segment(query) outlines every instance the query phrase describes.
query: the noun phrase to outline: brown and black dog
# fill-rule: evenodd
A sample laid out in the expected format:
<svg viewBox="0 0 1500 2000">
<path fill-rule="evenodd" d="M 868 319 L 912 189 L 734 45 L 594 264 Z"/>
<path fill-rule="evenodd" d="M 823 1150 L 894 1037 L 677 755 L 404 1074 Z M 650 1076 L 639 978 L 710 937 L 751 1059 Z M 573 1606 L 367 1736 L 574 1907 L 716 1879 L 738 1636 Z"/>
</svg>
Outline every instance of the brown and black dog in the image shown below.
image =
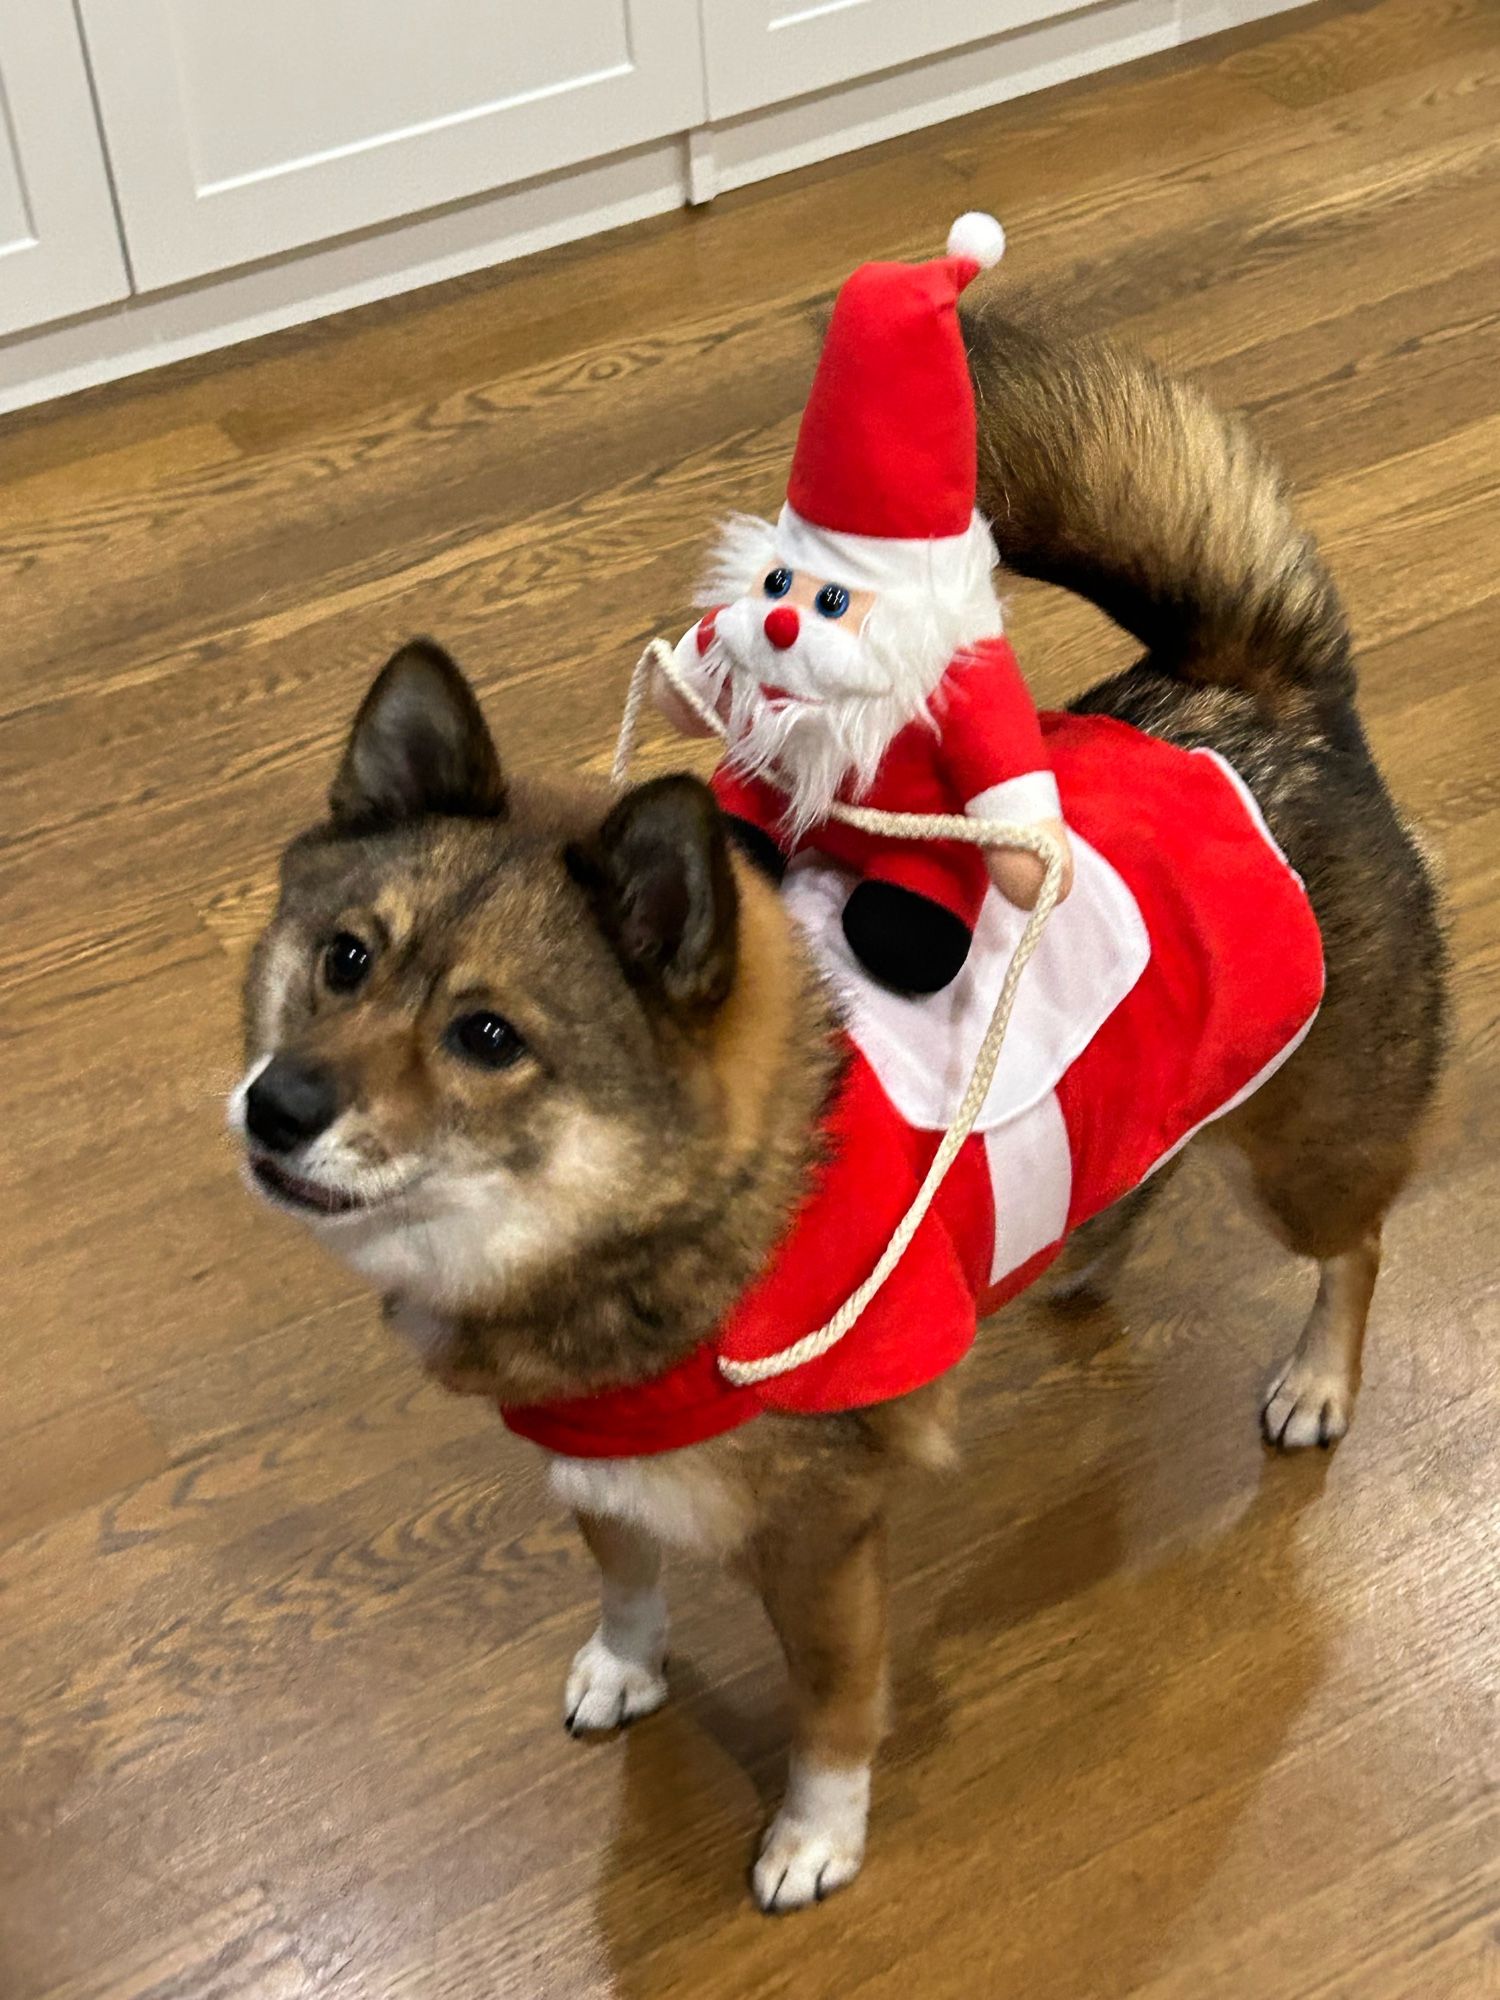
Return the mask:
<svg viewBox="0 0 1500 2000">
<path fill-rule="evenodd" d="M 439 648 L 416 641 L 386 666 L 360 709 L 322 822 L 286 850 L 280 902 L 247 978 L 245 1078 L 232 1105 L 253 1182 L 372 1282 L 431 1370 L 455 1388 L 525 1403 L 654 1376 L 704 1341 L 760 1269 L 800 1199 L 836 1063 L 831 1005 L 774 890 L 730 850 L 707 789 L 687 776 L 654 781 L 612 801 L 584 788 L 545 798 L 511 787 L 469 686 Z M 1434 882 L 1374 767 L 1356 714 L 1347 631 L 1333 586 L 1257 447 L 1191 389 L 1108 347 L 1058 344 L 980 308 L 966 315 L 981 421 L 981 500 L 1008 565 L 1091 598 L 1146 646 L 1140 662 L 1077 703 L 1182 745 L 1213 747 L 1239 770 L 1307 886 L 1324 935 L 1328 990 L 1313 1032 L 1282 1070 L 1213 1132 L 1241 1152 L 1263 1213 L 1287 1247 L 1321 1266 L 1317 1304 L 1264 1402 L 1266 1436 L 1283 1447 L 1330 1442 L 1348 1425 L 1384 1216 L 1406 1180 L 1444 1050 L 1445 960 Z M 716 1441 L 652 1459 L 554 1462 L 554 1481 L 601 1566 L 602 1617 L 567 1678 L 564 1715 L 577 1732 L 627 1723 L 666 1699 L 660 1548 L 687 1544 L 740 1565 L 759 1589 L 787 1655 L 796 1715 L 788 1788 L 753 1870 L 762 1908 L 793 1909 L 852 1879 L 863 1855 L 871 1763 L 885 1723 L 885 1522 L 891 1488 L 906 1467 L 943 1459 L 954 1387 L 947 1381 L 899 1402 L 840 1417 L 764 1416 Z M 1100 1283 L 1122 1257 L 1144 1194 L 1079 1232 L 1063 1276 Z"/>
</svg>

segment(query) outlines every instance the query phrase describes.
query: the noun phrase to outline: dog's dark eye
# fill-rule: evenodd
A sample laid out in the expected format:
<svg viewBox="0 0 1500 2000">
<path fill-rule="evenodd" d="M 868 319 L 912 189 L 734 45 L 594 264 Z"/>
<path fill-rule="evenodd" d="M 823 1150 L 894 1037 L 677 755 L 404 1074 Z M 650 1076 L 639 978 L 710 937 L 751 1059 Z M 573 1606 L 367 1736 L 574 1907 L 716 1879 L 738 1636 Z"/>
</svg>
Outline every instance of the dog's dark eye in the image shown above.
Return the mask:
<svg viewBox="0 0 1500 2000">
<path fill-rule="evenodd" d="M 330 991 L 343 994 L 355 991 L 363 984 L 371 969 L 373 954 L 360 938 L 350 932 L 340 932 L 326 945 L 322 963 L 324 980 Z"/>
<path fill-rule="evenodd" d="M 503 1017 L 493 1012 L 481 1011 L 459 1017 L 448 1028 L 445 1039 L 451 1051 L 470 1063 L 489 1069 L 503 1069 L 515 1063 L 525 1050 L 525 1043 L 516 1029 Z"/>
<path fill-rule="evenodd" d="M 793 572 L 783 567 L 778 567 L 771 570 L 764 579 L 763 588 L 766 595 L 772 598 L 780 598 L 786 596 L 793 584 Z"/>
<path fill-rule="evenodd" d="M 849 592 L 845 587 L 828 582 L 819 590 L 814 600 L 815 607 L 822 617 L 833 620 L 841 618 L 848 610 L 850 601 Z"/>
</svg>

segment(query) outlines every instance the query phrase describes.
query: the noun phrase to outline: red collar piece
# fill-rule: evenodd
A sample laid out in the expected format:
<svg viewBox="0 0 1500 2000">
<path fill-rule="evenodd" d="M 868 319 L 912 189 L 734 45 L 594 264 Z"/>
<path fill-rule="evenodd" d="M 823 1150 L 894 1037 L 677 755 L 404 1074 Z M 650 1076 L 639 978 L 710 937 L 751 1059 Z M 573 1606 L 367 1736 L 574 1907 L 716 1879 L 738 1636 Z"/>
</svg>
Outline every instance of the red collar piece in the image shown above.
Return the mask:
<svg viewBox="0 0 1500 2000">
<path fill-rule="evenodd" d="M 808 1414 L 858 1408 L 906 1393 L 942 1374 L 968 1349 L 976 1330 L 976 1296 L 938 1205 L 930 1211 L 907 1254 L 851 1332 L 825 1357 L 751 1388 L 734 1386 L 720 1373 L 719 1360 L 747 1361 L 769 1356 L 824 1323 L 870 1272 L 917 1188 L 931 1135 L 909 1133 L 861 1055 L 850 1049 L 845 1074 L 822 1125 L 823 1154 L 811 1187 L 773 1257 L 717 1334 L 660 1377 L 550 1404 L 500 1407 L 508 1427 L 553 1452 L 576 1457 L 640 1456 L 675 1449 L 717 1436 L 768 1408 Z"/>
</svg>

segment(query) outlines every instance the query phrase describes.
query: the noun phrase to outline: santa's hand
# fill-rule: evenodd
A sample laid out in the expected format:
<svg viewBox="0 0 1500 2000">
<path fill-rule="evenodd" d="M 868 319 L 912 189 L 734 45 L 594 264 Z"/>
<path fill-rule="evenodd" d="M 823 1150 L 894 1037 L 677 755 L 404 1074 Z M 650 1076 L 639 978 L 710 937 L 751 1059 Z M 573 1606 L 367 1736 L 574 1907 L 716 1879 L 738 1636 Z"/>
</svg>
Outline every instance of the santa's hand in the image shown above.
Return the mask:
<svg viewBox="0 0 1500 2000">
<path fill-rule="evenodd" d="M 685 736 L 699 738 L 708 737 L 712 732 L 671 683 L 659 666 L 653 671 L 652 686 L 652 703 L 673 729 Z"/>
<path fill-rule="evenodd" d="M 1025 911 L 1033 908 L 1040 893 L 1046 870 L 1042 858 L 1025 850 L 1000 848 L 988 850 L 989 874 L 1002 895 L 1013 905 Z M 1049 834 L 1062 847 L 1063 869 L 1058 901 L 1066 899 L 1073 882 L 1073 861 L 1067 829 L 1061 819 L 1047 819 L 1036 823 L 1039 831 Z"/>
</svg>

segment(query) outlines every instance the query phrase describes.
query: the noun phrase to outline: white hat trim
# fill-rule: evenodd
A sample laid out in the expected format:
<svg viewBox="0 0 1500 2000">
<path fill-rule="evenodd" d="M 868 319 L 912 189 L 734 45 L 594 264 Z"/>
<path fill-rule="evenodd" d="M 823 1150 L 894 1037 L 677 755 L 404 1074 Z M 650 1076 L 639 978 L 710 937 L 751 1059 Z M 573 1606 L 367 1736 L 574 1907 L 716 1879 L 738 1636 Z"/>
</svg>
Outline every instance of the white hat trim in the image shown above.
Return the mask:
<svg viewBox="0 0 1500 2000">
<path fill-rule="evenodd" d="M 987 579 L 997 559 L 988 525 L 976 510 L 965 533 L 937 538 L 901 538 L 860 535 L 825 529 L 806 521 L 788 502 L 781 510 L 775 534 L 776 554 L 786 566 L 853 589 L 883 592 L 895 589 L 927 589 L 940 596 L 970 596 L 981 579 Z"/>
</svg>

